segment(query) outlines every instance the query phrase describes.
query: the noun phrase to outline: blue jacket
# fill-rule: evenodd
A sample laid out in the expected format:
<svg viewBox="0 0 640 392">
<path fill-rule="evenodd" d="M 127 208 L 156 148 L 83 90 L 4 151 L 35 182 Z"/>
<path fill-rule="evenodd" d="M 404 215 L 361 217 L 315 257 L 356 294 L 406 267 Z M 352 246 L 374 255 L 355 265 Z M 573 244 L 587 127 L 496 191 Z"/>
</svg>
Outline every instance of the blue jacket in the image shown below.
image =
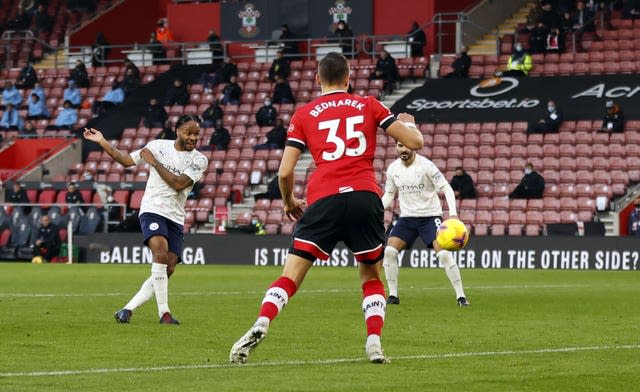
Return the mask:
<svg viewBox="0 0 640 392">
<path fill-rule="evenodd" d="M 33 100 L 29 99 L 28 110 L 28 116 L 38 116 L 43 115 L 47 117 L 51 116 L 46 106 L 43 101 L 39 100 L 38 102 L 34 102 Z"/>
<path fill-rule="evenodd" d="M 19 114 L 17 109 L 13 108 L 12 110 L 5 110 L 0 121 L 0 127 L 9 128 L 7 127 L 14 126 L 18 128 L 18 129 L 22 129 L 23 125 L 23 121 Z"/>
<path fill-rule="evenodd" d="M 632 211 L 629 217 L 628 226 L 628 235 L 640 237 L 640 210 L 636 210 L 638 209 Z"/>
<path fill-rule="evenodd" d="M 20 105 L 22 101 L 22 95 L 19 90 L 15 88 L 15 86 L 8 90 L 5 89 L 2 94 L 3 102 L 4 105 L 10 103 L 14 104 L 15 107 L 20 106 Z"/>
<path fill-rule="evenodd" d="M 115 104 L 119 104 L 123 102 L 125 97 L 124 92 L 122 88 L 119 87 L 115 89 L 108 91 L 105 95 L 102 101 L 106 101 L 111 102 Z"/>
<path fill-rule="evenodd" d="M 71 126 L 76 123 L 78 118 L 77 114 L 77 110 L 72 108 L 65 108 L 60 111 L 55 121 L 55 126 Z"/>
<path fill-rule="evenodd" d="M 74 105 L 80 105 L 82 98 L 81 94 L 80 89 L 76 88 L 70 89 L 72 88 L 68 88 L 64 90 L 63 99 L 64 101 L 68 100 Z"/>
<path fill-rule="evenodd" d="M 38 95 L 40 99 L 40 101 L 45 102 L 46 100 L 44 89 L 41 87 L 34 87 L 29 94 L 29 97 L 34 93 Z"/>
</svg>

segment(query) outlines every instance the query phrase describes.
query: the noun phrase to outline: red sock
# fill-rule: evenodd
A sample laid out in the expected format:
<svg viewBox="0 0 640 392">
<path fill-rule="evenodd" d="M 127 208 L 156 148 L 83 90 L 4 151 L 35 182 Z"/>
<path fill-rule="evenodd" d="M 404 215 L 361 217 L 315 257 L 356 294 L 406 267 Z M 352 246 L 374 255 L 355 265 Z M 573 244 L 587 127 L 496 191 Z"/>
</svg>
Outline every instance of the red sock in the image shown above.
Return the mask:
<svg viewBox="0 0 640 392">
<path fill-rule="evenodd" d="M 263 300 L 259 315 L 261 317 L 267 317 L 272 321 L 287 303 L 289 299 L 296 293 L 297 289 L 295 282 L 288 278 L 282 276 L 275 281 L 273 283 L 267 291 Z"/>
<path fill-rule="evenodd" d="M 380 336 L 384 321 L 386 304 L 384 286 L 380 280 L 366 281 L 362 286 L 363 294 L 363 309 L 367 330 L 367 335 L 376 335 Z"/>
</svg>

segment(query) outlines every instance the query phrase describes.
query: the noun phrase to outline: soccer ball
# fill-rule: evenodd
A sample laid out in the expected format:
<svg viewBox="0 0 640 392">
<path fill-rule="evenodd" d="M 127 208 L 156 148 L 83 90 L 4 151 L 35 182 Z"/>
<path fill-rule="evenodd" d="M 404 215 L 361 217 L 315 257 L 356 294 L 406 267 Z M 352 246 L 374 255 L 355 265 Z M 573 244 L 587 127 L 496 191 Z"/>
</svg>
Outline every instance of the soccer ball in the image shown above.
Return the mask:
<svg viewBox="0 0 640 392">
<path fill-rule="evenodd" d="M 442 222 L 437 231 L 435 240 L 439 246 L 443 249 L 451 251 L 456 251 L 462 249 L 467 244 L 469 237 L 465 224 L 461 221 L 453 217 Z"/>
</svg>

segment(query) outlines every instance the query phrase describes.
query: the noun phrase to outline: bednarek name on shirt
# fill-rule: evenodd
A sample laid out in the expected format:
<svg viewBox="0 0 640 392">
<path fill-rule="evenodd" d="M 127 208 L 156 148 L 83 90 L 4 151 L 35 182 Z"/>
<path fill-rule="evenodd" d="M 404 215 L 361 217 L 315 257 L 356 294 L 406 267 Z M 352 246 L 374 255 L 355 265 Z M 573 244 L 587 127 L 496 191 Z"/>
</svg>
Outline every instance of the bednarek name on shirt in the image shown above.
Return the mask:
<svg viewBox="0 0 640 392">
<path fill-rule="evenodd" d="M 323 102 L 317 105 L 310 111 L 310 115 L 314 117 L 318 117 L 320 113 L 327 109 L 331 108 L 335 108 L 343 106 L 350 106 L 355 108 L 360 111 L 363 111 L 365 104 L 357 100 L 348 99 L 334 100 L 326 102 Z"/>
</svg>

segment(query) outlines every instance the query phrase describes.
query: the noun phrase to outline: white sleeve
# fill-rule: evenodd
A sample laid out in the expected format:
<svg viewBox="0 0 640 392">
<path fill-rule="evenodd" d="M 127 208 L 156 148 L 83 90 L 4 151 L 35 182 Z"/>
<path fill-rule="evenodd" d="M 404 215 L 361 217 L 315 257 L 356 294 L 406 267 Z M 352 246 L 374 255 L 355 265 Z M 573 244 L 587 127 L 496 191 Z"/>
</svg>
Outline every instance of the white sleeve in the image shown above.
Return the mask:
<svg viewBox="0 0 640 392">
<path fill-rule="evenodd" d="M 140 155 L 141 150 L 136 150 L 132 152 L 131 151 L 130 155 L 133 160 L 135 164 L 135 165 L 139 165 L 144 162 Z"/>
<path fill-rule="evenodd" d="M 386 176 L 385 192 L 382 198 L 382 201 L 384 209 L 388 208 L 394 200 L 397 189 L 392 177 L 391 170 L 391 166 L 387 169 Z"/>
<path fill-rule="evenodd" d="M 448 183 L 439 189 L 444 193 L 444 195 L 448 206 L 449 212 L 449 216 L 457 216 L 457 212 L 455 194 L 453 190 L 449 184 Z"/>
</svg>

